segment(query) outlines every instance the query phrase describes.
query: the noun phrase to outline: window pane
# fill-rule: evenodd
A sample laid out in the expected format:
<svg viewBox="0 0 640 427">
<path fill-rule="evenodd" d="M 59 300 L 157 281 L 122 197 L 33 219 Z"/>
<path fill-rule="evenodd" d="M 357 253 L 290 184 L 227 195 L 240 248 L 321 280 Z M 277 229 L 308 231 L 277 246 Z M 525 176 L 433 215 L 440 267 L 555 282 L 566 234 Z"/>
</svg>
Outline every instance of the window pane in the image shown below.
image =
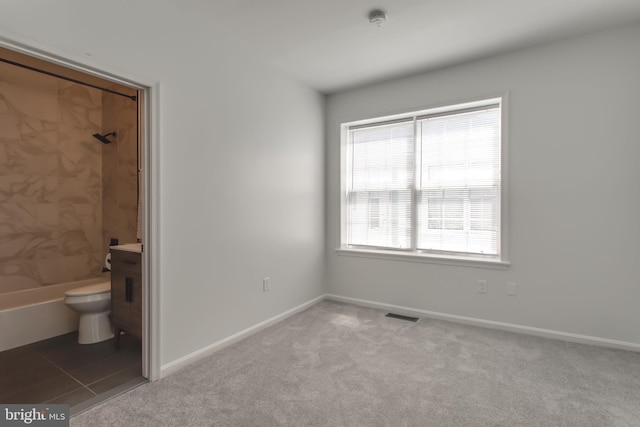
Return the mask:
<svg viewBox="0 0 640 427">
<path fill-rule="evenodd" d="M 348 208 L 349 225 L 348 232 L 348 244 L 353 245 L 373 246 L 389 248 L 404 249 L 411 247 L 411 190 L 398 190 L 383 192 L 353 192 L 349 193 Z"/>
<path fill-rule="evenodd" d="M 414 161 L 413 122 L 363 128 L 351 131 L 351 190 L 373 190 L 406 189 L 412 185 L 414 177 Z"/>
<path fill-rule="evenodd" d="M 471 253 L 497 254 L 499 238 L 500 186 L 500 115 L 498 107 L 485 110 L 453 114 L 421 119 L 417 123 L 420 146 L 420 176 L 419 183 L 417 249 Z"/>
<path fill-rule="evenodd" d="M 349 161 L 350 172 L 348 184 L 348 244 L 402 249 L 411 248 L 411 201 L 414 178 L 414 122 L 402 122 L 354 129 L 350 130 L 350 141 L 349 150 L 351 154 Z"/>
<path fill-rule="evenodd" d="M 470 201 L 471 205 L 470 209 L 470 230 L 477 230 L 490 231 L 497 234 L 499 225 L 499 212 L 497 211 L 498 203 L 498 193 L 496 188 L 475 188 L 470 190 Z"/>
</svg>

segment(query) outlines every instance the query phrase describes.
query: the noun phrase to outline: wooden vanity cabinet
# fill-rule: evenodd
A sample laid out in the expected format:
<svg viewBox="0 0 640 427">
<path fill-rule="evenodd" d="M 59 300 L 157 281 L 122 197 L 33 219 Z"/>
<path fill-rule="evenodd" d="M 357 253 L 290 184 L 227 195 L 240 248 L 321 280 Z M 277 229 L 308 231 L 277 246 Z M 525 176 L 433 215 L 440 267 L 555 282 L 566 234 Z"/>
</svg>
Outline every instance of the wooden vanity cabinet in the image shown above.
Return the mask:
<svg viewBox="0 0 640 427">
<path fill-rule="evenodd" d="M 115 249 L 111 249 L 111 319 L 114 330 L 114 344 L 117 349 L 120 336 L 122 331 L 142 338 L 142 282 L 141 253 Z"/>
</svg>

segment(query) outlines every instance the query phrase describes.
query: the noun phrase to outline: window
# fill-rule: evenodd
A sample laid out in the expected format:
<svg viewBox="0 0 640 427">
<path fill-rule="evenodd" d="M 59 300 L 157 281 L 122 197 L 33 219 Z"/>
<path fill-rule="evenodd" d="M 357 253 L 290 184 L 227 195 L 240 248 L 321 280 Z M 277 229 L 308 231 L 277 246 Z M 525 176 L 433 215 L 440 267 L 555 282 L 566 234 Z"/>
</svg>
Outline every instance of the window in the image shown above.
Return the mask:
<svg viewBox="0 0 640 427">
<path fill-rule="evenodd" d="M 343 124 L 342 177 L 342 249 L 365 251 L 381 251 L 444 258 L 502 261 L 502 174 L 501 169 L 502 145 L 502 98 L 483 101 L 374 120 Z"/>
</svg>

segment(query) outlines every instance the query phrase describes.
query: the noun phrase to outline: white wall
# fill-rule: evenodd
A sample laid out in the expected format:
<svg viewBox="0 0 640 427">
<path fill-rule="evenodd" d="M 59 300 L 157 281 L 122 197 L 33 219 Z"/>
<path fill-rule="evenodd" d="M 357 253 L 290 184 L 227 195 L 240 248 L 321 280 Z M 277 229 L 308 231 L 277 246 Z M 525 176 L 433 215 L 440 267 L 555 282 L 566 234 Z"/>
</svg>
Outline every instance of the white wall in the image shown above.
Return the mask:
<svg viewBox="0 0 640 427">
<path fill-rule="evenodd" d="M 154 284 L 161 293 L 161 365 L 165 365 L 323 294 L 325 263 L 324 237 L 324 147 L 323 96 L 286 77 L 237 44 L 217 34 L 210 23 L 215 20 L 177 2 L 139 1 L 88 2 L 81 0 L 57 1 L 6 1 L 0 19 L 2 35 L 26 41 L 72 58 L 83 58 L 114 73 L 160 83 L 160 141 L 156 141 L 160 160 L 160 244 L 161 282 Z M 270 275 L 272 291 L 262 293 L 262 277 Z"/>
<path fill-rule="evenodd" d="M 423 310 L 639 344 L 640 336 L 640 148 L 640 24 L 516 52 L 442 70 L 332 95 L 327 100 L 328 178 L 328 293 Z M 338 245 L 339 197 L 339 123 L 494 95 L 509 91 L 509 148 L 510 269 L 504 271 L 433 264 L 350 257 L 334 253 Z M 520 291 L 516 297 L 506 296 L 506 282 L 517 282 Z M 488 279 L 489 291 L 486 295 L 476 293 L 477 279 Z"/>
</svg>

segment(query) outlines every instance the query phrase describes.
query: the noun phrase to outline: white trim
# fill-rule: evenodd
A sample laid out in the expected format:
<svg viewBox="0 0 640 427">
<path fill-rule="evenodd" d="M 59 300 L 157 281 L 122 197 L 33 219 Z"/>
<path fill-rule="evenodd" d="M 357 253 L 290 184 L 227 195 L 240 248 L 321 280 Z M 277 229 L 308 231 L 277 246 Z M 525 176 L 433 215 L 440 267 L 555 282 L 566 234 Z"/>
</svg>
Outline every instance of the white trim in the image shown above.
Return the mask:
<svg viewBox="0 0 640 427">
<path fill-rule="evenodd" d="M 161 377 L 165 377 L 197 361 L 207 357 L 227 347 L 251 336 L 302 311 L 326 299 L 324 294 L 309 301 L 250 327 L 246 329 L 221 340 L 166 364 L 161 367 Z"/>
<path fill-rule="evenodd" d="M 547 338 L 569 342 L 584 344 L 617 349 L 640 352 L 640 344 L 590 336 L 532 327 L 508 323 L 442 313 L 389 304 L 366 300 L 340 296 L 333 294 L 326 294 L 324 299 L 384 310 L 393 310 L 395 313 L 418 317 L 424 317 L 481 327 Z"/>
<path fill-rule="evenodd" d="M 125 76 L 119 71 L 112 71 L 100 63 L 94 61 L 88 56 L 81 56 L 56 49 L 52 46 L 43 44 L 30 39 L 26 39 L 15 34 L 0 30 L 0 46 L 36 58 L 58 65 L 124 85 L 138 89 L 144 90 L 153 86 L 156 82 L 151 80 L 147 80 L 139 77 Z"/>
<path fill-rule="evenodd" d="M 147 310 L 147 338 L 145 345 L 148 351 L 147 377 L 151 382 L 160 379 L 160 327 L 161 323 L 160 318 L 161 297 L 160 290 L 161 277 L 160 224 L 161 209 L 160 200 L 160 156 L 159 152 L 160 140 L 160 84 L 156 83 L 143 92 L 144 96 L 144 105 L 147 109 L 144 113 L 146 119 L 143 152 L 143 223 L 145 227 L 143 231 L 143 240 L 145 247 L 143 254 L 145 271 L 143 275 L 146 279 L 145 287 L 149 290 L 147 299 L 145 298 Z"/>
<path fill-rule="evenodd" d="M 159 237 L 160 233 L 159 210 L 160 210 L 159 169 L 160 162 L 158 146 L 160 138 L 158 83 L 137 77 L 124 76 L 120 71 L 110 71 L 102 64 L 92 61 L 87 57 L 83 57 L 55 49 L 51 46 L 36 42 L 5 31 L 0 31 L 0 46 L 39 59 L 143 91 L 145 111 L 143 115 L 145 130 L 142 140 L 145 165 L 143 177 L 145 187 L 144 200 L 146 236 L 143 236 L 145 263 L 146 267 L 143 273 L 143 285 L 145 289 L 153 291 L 147 293 L 144 303 L 148 313 L 147 319 L 143 321 L 147 337 L 143 345 L 143 371 L 151 382 L 160 378 L 160 312 L 160 274 Z"/>
<path fill-rule="evenodd" d="M 502 261 L 508 264 L 510 259 L 509 234 L 510 229 L 509 212 L 509 186 L 510 182 L 509 167 L 510 162 L 509 155 L 509 148 L 510 136 L 509 132 L 510 126 L 510 122 L 509 118 L 510 112 L 510 106 L 509 99 L 511 93 L 507 91 L 501 95 L 501 166 L 501 176 L 500 185 L 501 189 L 500 236 L 500 252 Z"/>
<path fill-rule="evenodd" d="M 511 264 L 507 261 L 502 261 L 495 259 L 490 259 L 467 257 L 458 257 L 454 255 L 445 255 L 439 256 L 435 254 L 431 254 L 406 251 L 407 252 L 395 251 L 391 251 L 356 248 L 335 248 L 336 255 L 392 260 L 397 261 L 418 262 L 449 265 L 466 267 L 498 269 L 507 270 Z"/>
</svg>

